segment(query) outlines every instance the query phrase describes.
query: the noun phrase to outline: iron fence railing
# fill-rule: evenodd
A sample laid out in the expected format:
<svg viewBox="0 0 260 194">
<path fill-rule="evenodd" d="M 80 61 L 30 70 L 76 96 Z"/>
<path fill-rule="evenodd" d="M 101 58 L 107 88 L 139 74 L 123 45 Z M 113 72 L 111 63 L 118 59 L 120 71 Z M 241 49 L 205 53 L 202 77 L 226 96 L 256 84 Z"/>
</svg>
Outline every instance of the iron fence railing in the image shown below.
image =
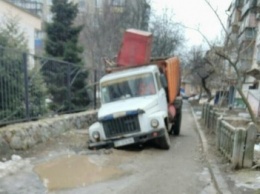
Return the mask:
<svg viewBox="0 0 260 194">
<path fill-rule="evenodd" d="M 60 114 L 76 112 L 98 108 L 99 103 L 97 81 L 102 72 L 99 70 L 92 68 L 82 68 L 83 65 L 70 63 L 54 59 L 32 55 L 25 52 L 18 51 L 13 49 L 0 47 L 0 125 L 4 125 L 10 123 L 25 121 L 51 116 L 55 114 Z"/>
</svg>

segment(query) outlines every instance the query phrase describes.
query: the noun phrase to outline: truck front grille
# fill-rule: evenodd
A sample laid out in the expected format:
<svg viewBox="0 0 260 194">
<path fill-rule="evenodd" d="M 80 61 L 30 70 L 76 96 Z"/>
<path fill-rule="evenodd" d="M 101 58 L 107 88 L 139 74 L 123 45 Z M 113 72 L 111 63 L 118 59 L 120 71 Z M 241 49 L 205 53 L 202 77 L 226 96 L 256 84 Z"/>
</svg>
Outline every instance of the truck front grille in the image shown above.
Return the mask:
<svg viewBox="0 0 260 194">
<path fill-rule="evenodd" d="M 106 137 L 108 138 L 115 137 L 115 136 L 127 134 L 140 131 L 140 126 L 138 120 L 138 115 L 130 115 L 132 116 L 128 116 L 117 118 L 110 120 L 102 121 Z"/>
</svg>

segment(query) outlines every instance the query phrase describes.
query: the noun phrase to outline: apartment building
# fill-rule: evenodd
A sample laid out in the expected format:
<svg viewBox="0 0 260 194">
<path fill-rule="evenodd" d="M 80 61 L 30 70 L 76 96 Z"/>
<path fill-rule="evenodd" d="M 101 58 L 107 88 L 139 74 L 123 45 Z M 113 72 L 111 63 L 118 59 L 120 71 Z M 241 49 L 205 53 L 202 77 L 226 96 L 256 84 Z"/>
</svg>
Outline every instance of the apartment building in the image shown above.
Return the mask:
<svg viewBox="0 0 260 194">
<path fill-rule="evenodd" d="M 252 66 L 250 70 L 249 69 L 248 74 L 255 78 L 255 79 L 260 80 L 260 30 L 259 32 L 260 26 L 260 0 L 258 0 L 256 5 L 259 7 L 259 11 L 255 13 L 257 14 L 255 15 L 256 23 L 256 35 L 254 47 L 254 53 L 252 61 Z"/>
<path fill-rule="evenodd" d="M 232 41 L 236 43 L 242 50 L 240 54 L 239 69 L 247 74 L 247 76 L 243 86 L 243 92 L 247 97 L 250 103 L 254 109 L 256 115 L 260 114 L 260 90 L 259 85 L 260 75 L 260 71 L 259 67 L 260 63 L 260 33 L 259 29 L 260 25 L 260 0 L 233 0 L 228 10 L 230 15 L 229 16 L 227 24 L 229 34 Z M 236 100 L 236 104 L 241 105 L 241 99 L 237 92 L 235 96 Z"/>
</svg>

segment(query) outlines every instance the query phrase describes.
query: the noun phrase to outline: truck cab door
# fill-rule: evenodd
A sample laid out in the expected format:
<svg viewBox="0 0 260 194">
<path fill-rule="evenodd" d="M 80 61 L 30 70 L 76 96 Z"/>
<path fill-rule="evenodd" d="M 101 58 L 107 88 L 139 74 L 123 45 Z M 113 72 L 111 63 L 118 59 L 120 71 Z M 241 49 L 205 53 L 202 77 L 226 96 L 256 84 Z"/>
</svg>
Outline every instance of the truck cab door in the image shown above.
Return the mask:
<svg viewBox="0 0 260 194">
<path fill-rule="evenodd" d="M 159 73 L 156 73 L 156 79 L 158 91 L 158 103 L 161 111 L 166 111 L 166 113 L 168 112 L 168 108 L 167 101 L 166 93 L 164 89 L 160 80 Z"/>
</svg>

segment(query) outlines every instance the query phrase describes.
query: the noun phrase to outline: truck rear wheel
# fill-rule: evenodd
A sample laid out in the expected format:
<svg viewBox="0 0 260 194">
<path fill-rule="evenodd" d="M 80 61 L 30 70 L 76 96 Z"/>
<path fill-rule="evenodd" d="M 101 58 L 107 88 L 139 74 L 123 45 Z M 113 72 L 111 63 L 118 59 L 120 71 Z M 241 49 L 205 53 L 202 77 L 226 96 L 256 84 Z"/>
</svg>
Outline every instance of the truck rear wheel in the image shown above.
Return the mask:
<svg viewBox="0 0 260 194">
<path fill-rule="evenodd" d="M 176 116 L 175 122 L 173 126 L 172 124 L 172 129 L 171 130 L 174 135 L 179 135 L 181 127 L 182 114 L 181 110 Z"/>
<path fill-rule="evenodd" d="M 158 146 L 160 148 L 165 150 L 169 150 L 170 148 L 170 140 L 169 135 L 166 129 L 165 128 L 164 134 L 163 136 L 156 139 L 155 142 Z"/>
</svg>

